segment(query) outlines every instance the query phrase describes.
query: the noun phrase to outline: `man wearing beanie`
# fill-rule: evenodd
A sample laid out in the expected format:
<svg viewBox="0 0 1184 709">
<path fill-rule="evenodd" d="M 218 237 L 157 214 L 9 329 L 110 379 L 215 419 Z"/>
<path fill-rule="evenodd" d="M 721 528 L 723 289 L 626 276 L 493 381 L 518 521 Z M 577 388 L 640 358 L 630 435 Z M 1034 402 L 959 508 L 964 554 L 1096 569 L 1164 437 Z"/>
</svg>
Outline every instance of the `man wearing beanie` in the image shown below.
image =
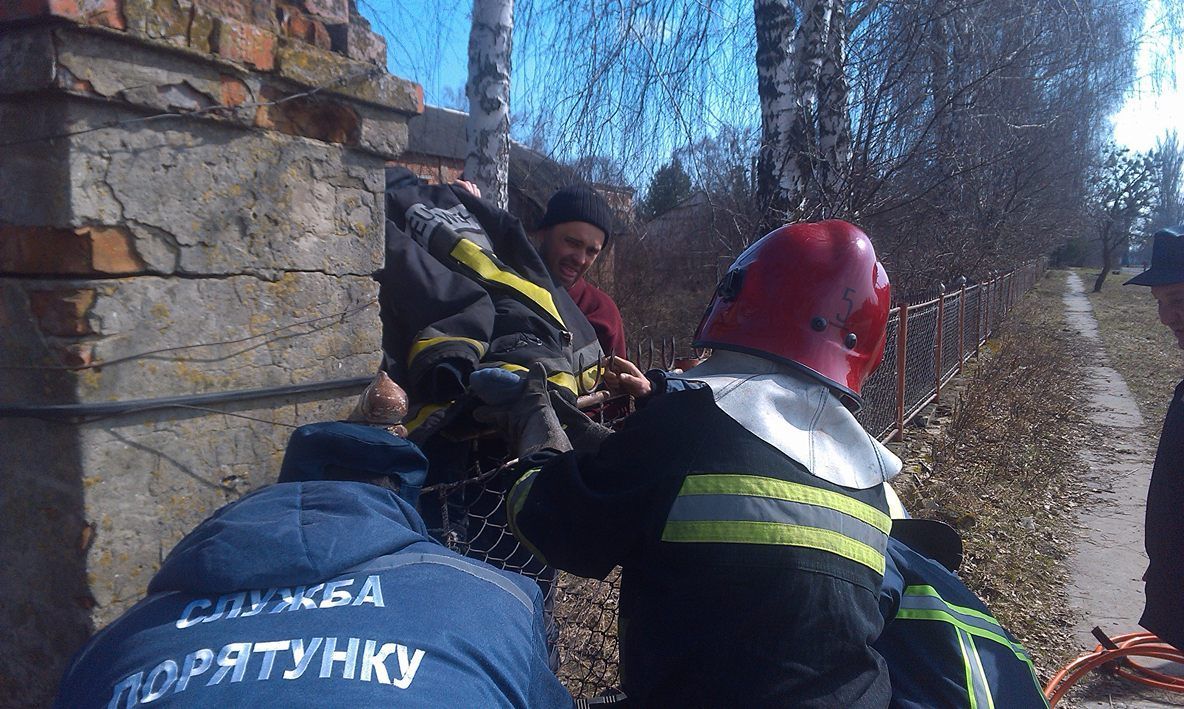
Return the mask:
<svg viewBox="0 0 1184 709">
<path fill-rule="evenodd" d="M 593 326 L 605 354 L 625 356 L 626 350 L 623 322 L 617 305 L 607 294 L 584 279 L 584 275 L 604 249 L 608 247 L 612 232 L 612 212 L 593 188 L 581 184 L 562 188 L 551 197 L 537 231 L 540 240 L 540 253 L 554 281 L 565 289 Z"/>
<path fill-rule="evenodd" d="M 427 460 L 414 444 L 381 428 L 358 423 L 328 422 L 301 426 L 291 435 L 277 484 L 267 486 L 221 508 L 177 544 L 149 585 L 147 597 L 93 638 L 76 656 L 61 685 L 56 707 L 132 707 L 161 700 L 169 706 L 247 706 L 570 707 L 574 703 L 547 665 L 541 594 L 535 582 L 454 553 L 433 540 L 413 504 L 427 471 Z"/>
</svg>

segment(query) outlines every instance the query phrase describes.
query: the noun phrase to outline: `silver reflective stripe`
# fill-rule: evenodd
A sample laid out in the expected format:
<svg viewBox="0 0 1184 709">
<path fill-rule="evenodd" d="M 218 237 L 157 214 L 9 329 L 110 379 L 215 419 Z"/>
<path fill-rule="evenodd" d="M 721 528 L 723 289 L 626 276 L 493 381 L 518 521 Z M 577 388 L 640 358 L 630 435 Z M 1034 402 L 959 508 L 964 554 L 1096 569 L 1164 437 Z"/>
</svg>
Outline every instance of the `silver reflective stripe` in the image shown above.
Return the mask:
<svg viewBox="0 0 1184 709">
<path fill-rule="evenodd" d="M 685 495 L 677 497 L 668 516 L 668 521 L 676 522 L 689 521 L 754 521 L 787 524 L 832 530 L 881 552 L 885 550 L 888 536 L 872 525 L 831 508 L 775 498 L 728 494 L 714 495 Z"/>
<path fill-rule="evenodd" d="M 490 583 L 511 595 L 533 614 L 534 605 L 529 595 L 495 569 L 465 558 L 428 553 L 400 553 L 378 559 L 373 562 L 351 569 L 349 573 L 361 573 L 387 570 L 414 564 L 435 564 L 450 567 Z"/>
<path fill-rule="evenodd" d="M 994 709 L 993 697 L 991 693 L 985 670 L 983 666 L 972 636 L 961 629 L 957 629 L 957 634 L 966 671 L 966 686 L 970 709 Z"/>
<path fill-rule="evenodd" d="M 999 642 L 1010 647 L 1012 643 L 1007 639 L 1006 633 L 994 619 L 969 609 L 949 604 L 938 596 L 916 591 L 917 587 L 909 586 L 900 600 L 900 609 L 904 610 L 941 611 L 947 613 L 961 623 L 983 631 L 989 639 L 995 639 Z"/>
</svg>

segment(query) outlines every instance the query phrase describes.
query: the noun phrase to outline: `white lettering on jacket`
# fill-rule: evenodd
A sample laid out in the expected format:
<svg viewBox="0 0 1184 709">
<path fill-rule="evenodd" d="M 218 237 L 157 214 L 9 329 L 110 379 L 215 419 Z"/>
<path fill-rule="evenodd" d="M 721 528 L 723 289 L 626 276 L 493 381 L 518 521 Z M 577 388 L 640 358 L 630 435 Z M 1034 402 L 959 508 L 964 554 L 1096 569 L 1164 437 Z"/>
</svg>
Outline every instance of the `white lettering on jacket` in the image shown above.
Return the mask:
<svg viewBox="0 0 1184 709">
<path fill-rule="evenodd" d="M 337 677 L 342 679 L 387 685 L 404 691 L 410 687 L 426 656 L 426 651 L 397 643 L 354 637 L 313 637 L 253 642 L 245 641 L 228 643 L 219 649 L 203 648 L 192 651 L 179 660 L 165 659 L 150 669 L 142 669 L 122 679 L 113 687 L 107 709 L 124 709 L 154 702 L 167 695 L 175 695 L 192 689 L 198 691 L 227 682 L 294 680 L 306 675 L 313 680 Z M 192 680 L 215 669 L 206 682 Z M 387 664 L 393 654 L 395 663 Z M 316 665 L 320 670 L 307 671 Z M 278 665 L 284 671 L 274 672 Z"/>
<path fill-rule="evenodd" d="M 263 614 L 316 609 L 325 609 L 370 604 L 376 607 L 385 607 L 383 598 L 380 576 L 370 574 L 357 588 L 356 596 L 350 592 L 356 581 L 355 577 L 307 587 L 259 589 L 223 595 L 216 598 L 197 598 L 186 605 L 175 624 L 177 629 L 185 629 L 201 623 L 208 623 Z"/>
</svg>

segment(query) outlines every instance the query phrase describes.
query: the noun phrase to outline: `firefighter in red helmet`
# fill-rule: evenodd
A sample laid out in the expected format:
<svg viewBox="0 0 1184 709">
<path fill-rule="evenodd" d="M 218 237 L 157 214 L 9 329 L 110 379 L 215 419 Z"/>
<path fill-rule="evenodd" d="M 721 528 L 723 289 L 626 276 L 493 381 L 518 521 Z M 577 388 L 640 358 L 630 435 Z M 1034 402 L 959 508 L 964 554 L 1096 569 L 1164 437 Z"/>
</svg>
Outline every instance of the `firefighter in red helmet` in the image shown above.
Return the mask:
<svg viewBox="0 0 1184 709">
<path fill-rule="evenodd" d="M 558 417 L 542 395 L 541 371 L 525 385 L 526 394 L 502 406 L 502 419 L 518 441 L 522 461 L 508 499 L 511 529 L 550 564 L 585 577 L 602 578 L 618 565 L 622 568 L 619 625 L 621 682 L 629 700 L 643 706 L 885 707 L 891 694 L 884 660 L 871 648 L 883 626 L 878 604 L 890 523 L 883 482 L 898 472 L 901 462 L 864 431 L 852 414 L 861 405 L 860 388 L 882 359 L 889 306 L 889 283 L 867 236 L 851 224 L 834 220 L 778 228 L 744 251 L 721 280 L 696 335 L 697 344 L 715 351 L 707 362 L 670 381 L 670 386 L 599 444 L 573 451 L 558 432 Z"/>
</svg>

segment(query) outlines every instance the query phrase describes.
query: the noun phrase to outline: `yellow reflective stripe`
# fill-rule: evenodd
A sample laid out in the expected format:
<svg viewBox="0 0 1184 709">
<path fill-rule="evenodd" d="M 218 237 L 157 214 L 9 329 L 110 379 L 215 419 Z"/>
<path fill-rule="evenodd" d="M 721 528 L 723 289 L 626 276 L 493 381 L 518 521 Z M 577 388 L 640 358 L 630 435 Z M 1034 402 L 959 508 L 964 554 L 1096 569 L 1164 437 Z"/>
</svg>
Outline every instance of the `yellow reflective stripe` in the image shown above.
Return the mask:
<svg viewBox="0 0 1184 709">
<path fill-rule="evenodd" d="M 725 521 L 668 521 L 663 531 L 662 541 L 673 542 L 765 544 L 811 548 L 833 553 L 863 565 L 882 575 L 885 568 L 885 556 L 872 547 L 832 530 L 773 522 L 742 520 Z"/>
<path fill-rule="evenodd" d="M 969 658 L 965 642 L 965 637 L 963 633 L 957 633 L 957 637 L 962 657 L 965 674 L 965 681 L 964 686 L 967 692 L 968 704 L 970 709 L 978 709 L 975 688 L 975 682 L 972 671 L 970 658 Z"/>
<path fill-rule="evenodd" d="M 966 639 L 969 646 L 969 650 L 970 658 L 973 663 L 973 673 L 977 680 L 976 687 L 982 694 L 987 703 L 987 709 L 995 709 L 993 698 L 985 669 L 982 663 L 980 655 L 972 637 L 967 634 Z"/>
<path fill-rule="evenodd" d="M 845 495 L 810 486 L 768 477 L 732 474 L 697 474 L 686 476 L 678 496 L 691 495 L 724 494 L 757 496 L 825 507 L 849 515 L 874 527 L 887 535 L 891 527 L 891 518 L 876 508 Z"/>
<path fill-rule="evenodd" d="M 558 372 L 547 377 L 548 381 L 558 386 L 565 388 L 574 393 L 578 393 L 575 376 L 566 372 Z M 508 371 L 521 372 L 529 371 L 527 367 L 511 363 L 503 363 L 498 366 Z"/>
<path fill-rule="evenodd" d="M 485 351 L 485 347 L 484 343 L 470 338 L 446 336 L 419 339 L 414 342 L 410 348 L 407 363 L 410 364 L 422 351 L 439 343 L 444 342 L 463 342 L 468 344 L 476 349 L 479 357 L 483 355 Z"/>
<path fill-rule="evenodd" d="M 537 467 L 529 470 L 518 479 L 511 488 L 508 495 L 509 505 L 507 512 L 507 520 L 511 532 L 527 549 L 533 555 L 543 564 L 547 563 L 543 555 L 519 530 L 517 524 L 517 517 L 523 507 L 541 468 Z"/>
<path fill-rule="evenodd" d="M 946 611 L 927 609 L 916 609 L 900 608 L 895 615 L 895 619 L 916 620 L 933 620 L 951 624 L 971 635 L 993 641 L 1010 649 L 1017 659 L 1030 666 L 1031 662 L 1022 646 L 1010 642 L 1006 637 L 983 629 L 961 620 L 954 615 Z"/>
<path fill-rule="evenodd" d="M 515 291 L 525 297 L 552 317 L 559 326 L 566 330 L 566 326 L 556 307 L 551 292 L 511 272 L 499 268 L 481 248 L 474 242 L 461 238 L 449 254 L 454 258 L 477 273 L 482 279 L 500 284 Z"/>
<path fill-rule="evenodd" d="M 424 404 L 410 421 L 405 424 L 405 428 L 409 433 L 424 423 L 426 419 L 436 412 L 449 406 L 452 402 L 444 404 Z"/>
</svg>

